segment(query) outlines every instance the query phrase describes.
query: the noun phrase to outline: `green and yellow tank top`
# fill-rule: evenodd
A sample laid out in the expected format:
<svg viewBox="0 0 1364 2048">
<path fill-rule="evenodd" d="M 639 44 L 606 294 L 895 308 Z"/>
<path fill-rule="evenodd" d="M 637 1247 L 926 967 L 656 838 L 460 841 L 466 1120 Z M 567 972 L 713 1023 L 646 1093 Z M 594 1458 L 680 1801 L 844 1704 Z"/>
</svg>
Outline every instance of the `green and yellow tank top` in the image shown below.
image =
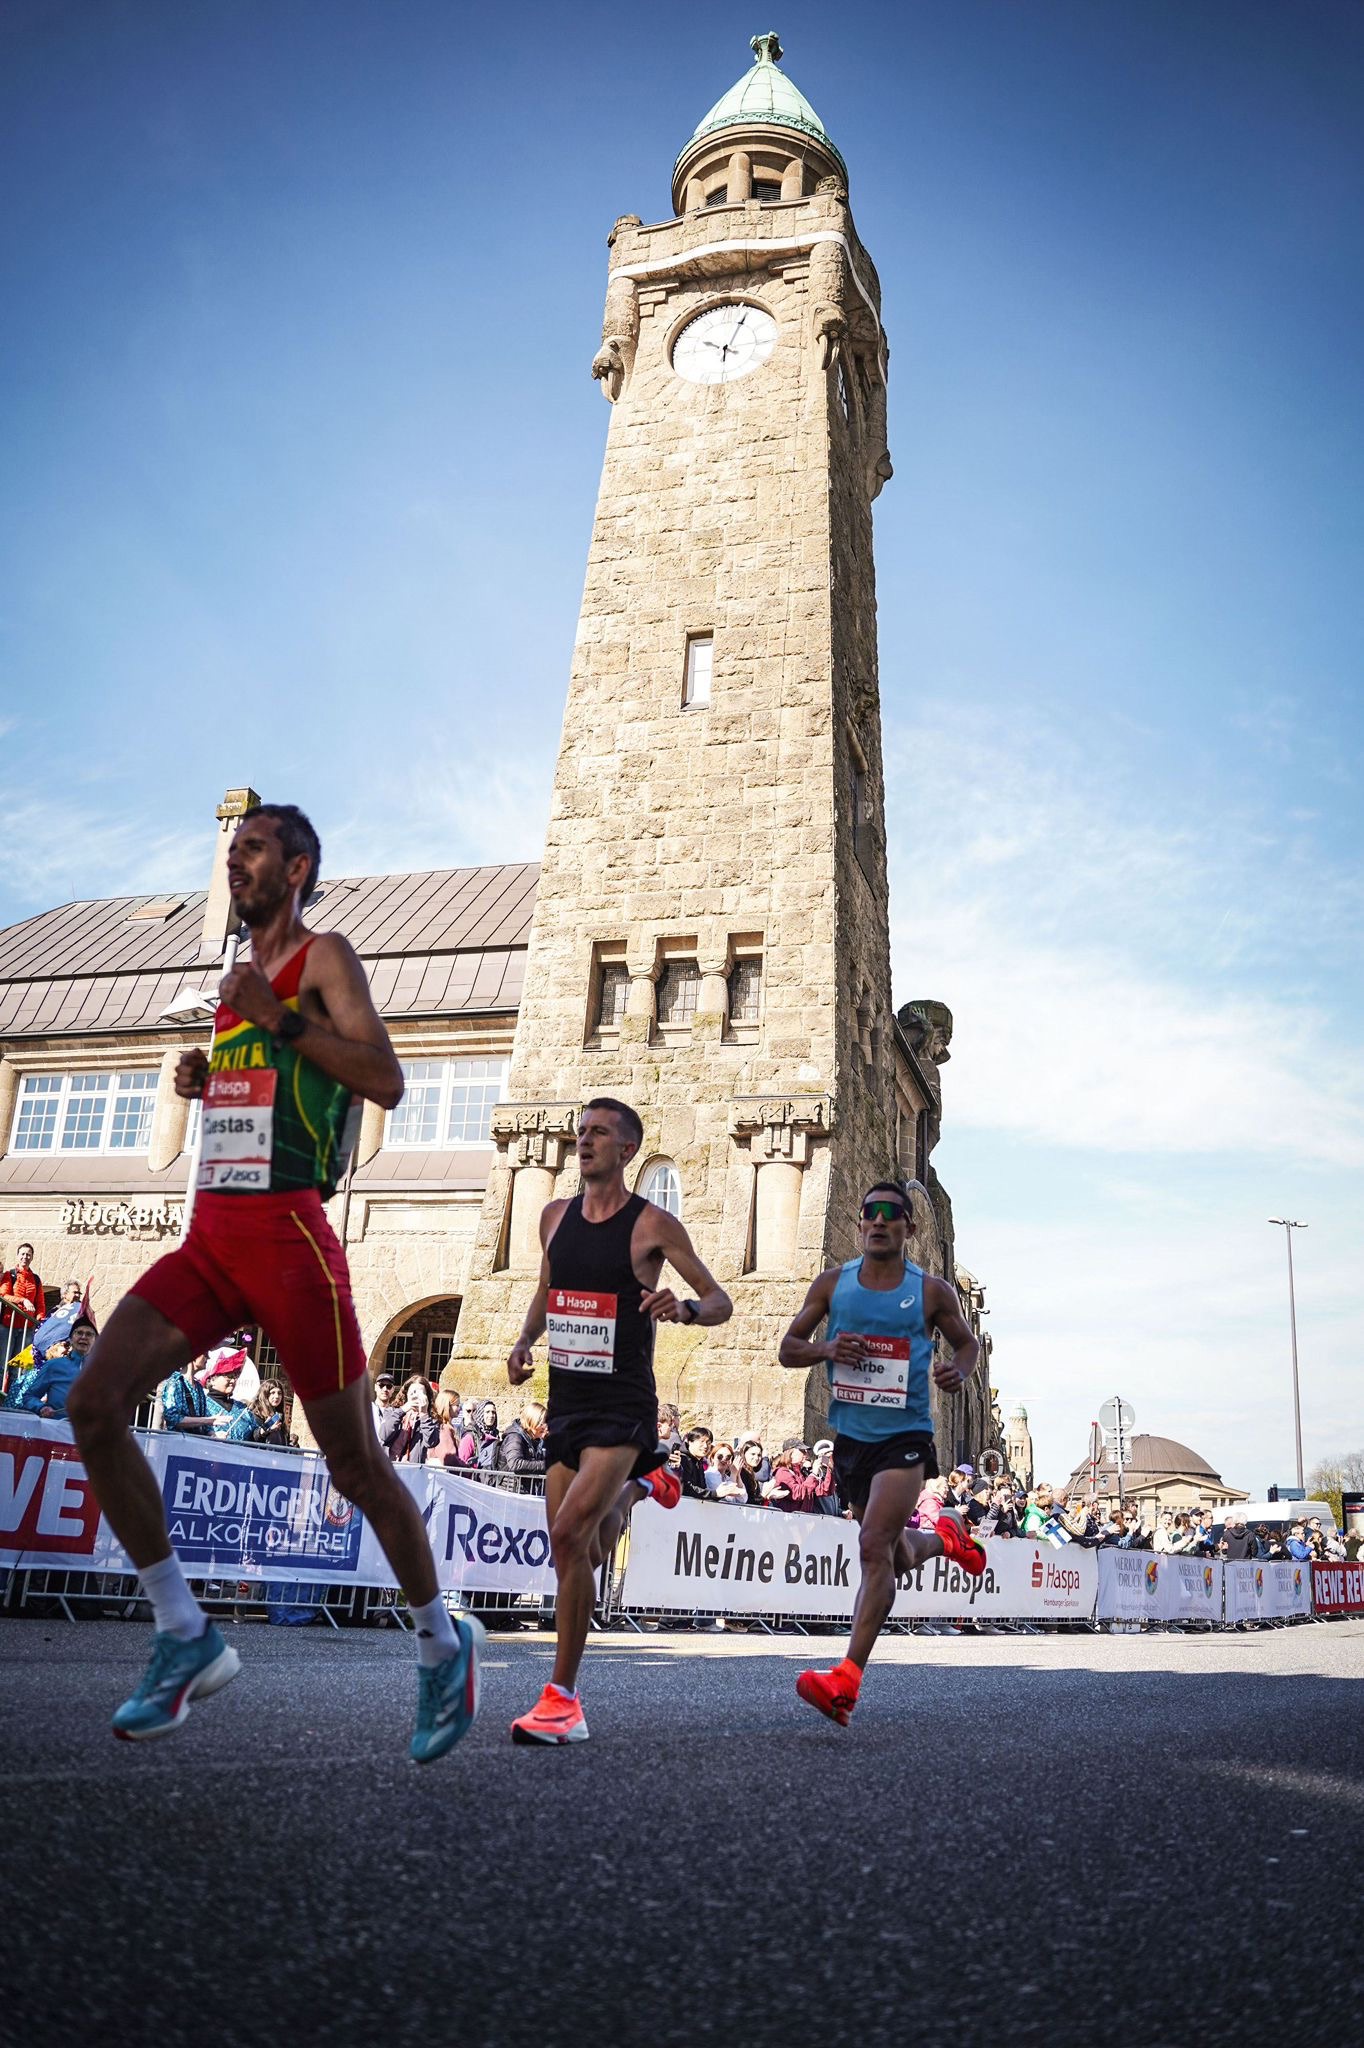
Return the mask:
<svg viewBox="0 0 1364 2048">
<path fill-rule="evenodd" d="M 268 1033 L 221 1004 L 216 1009 L 208 1079 L 203 1098 L 203 1138 L 198 1186 L 201 1191 L 259 1193 L 316 1188 L 324 1201 L 335 1191 L 358 1129 L 358 1103 L 347 1086 L 327 1076 L 292 1044 L 276 1042 Z M 272 978 L 271 987 L 288 1009 L 297 1010 L 303 965 L 313 940 L 311 936 Z"/>
</svg>

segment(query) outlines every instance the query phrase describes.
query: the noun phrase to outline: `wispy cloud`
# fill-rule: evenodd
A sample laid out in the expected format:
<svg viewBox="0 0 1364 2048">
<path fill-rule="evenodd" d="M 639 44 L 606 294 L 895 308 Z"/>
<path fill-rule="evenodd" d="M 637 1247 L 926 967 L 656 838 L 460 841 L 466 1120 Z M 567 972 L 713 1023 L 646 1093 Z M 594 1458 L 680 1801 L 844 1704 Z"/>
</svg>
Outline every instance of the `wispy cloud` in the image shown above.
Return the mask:
<svg viewBox="0 0 1364 2048">
<path fill-rule="evenodd" d="M 65 812 L 49 800 L 21 799 L 0 809 L 0 922 L 9 923 L 64 902 L 114 894 L 135 895 L 173 888 L 205 887 L 212 844 L 207 831 L 164 830 L 148 824 L 150 806 L 102 812 L 89 800 Z"/>
<path fill-rule="evenodd" d="M 1254 816 L 1190 822 L 1134 786 L 1119 763 L 1102 761 L 1059 733 L 1002 733 L 963 713 L 958 728 L 933 734 L 933 836 L 900 844 L 893 820 L 923 814 L 913 800 L 921 756 L 911 744 L 888 758 L 897 1000 L 920 992 L 940 995 L 956 1012 L 950 1115 L 966 1125 L 1093 1151 L 1277 1154 L 1349 1166 L 1364 1164 L 1364 1052 L 1338 1015 L 1285 989 L 1285 949 L 1317 947 L 1326 958 L 1358 942 L 1364 903 L 1357 879 L 1277 838 Z"/>
</svg>

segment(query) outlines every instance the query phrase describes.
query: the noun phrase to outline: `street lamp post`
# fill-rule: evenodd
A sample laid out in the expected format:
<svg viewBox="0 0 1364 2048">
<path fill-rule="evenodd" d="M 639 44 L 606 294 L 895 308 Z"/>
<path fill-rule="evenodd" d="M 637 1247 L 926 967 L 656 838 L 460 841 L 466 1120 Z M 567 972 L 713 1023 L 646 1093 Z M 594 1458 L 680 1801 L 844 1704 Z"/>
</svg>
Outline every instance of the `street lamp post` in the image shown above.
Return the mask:
<svg viewBox="0 0 1364 2048">
<path fill-rule="evenodd" d="M 1310 1227 L 1305 1223 L 1288 1219 L 1268 1219 L 1271 1225 L 1285 1228 L 1288 1260 L 1291 1344 L 1296 1459 L 1296 1484 L 1301 1491 L 1305 1487 L 1303 1463 L 1295 1299 L 1292 1245 L 1292 1232 L 1296 1229 Z"/>
</svg>

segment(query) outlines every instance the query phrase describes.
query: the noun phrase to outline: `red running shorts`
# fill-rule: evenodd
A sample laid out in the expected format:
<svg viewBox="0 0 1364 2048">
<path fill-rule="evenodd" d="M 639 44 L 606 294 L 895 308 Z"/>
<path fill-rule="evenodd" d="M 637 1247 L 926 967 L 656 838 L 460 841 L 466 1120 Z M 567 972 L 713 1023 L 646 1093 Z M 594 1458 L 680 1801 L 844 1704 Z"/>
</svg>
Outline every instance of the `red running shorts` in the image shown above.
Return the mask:
<svg viewBox="0 0 1364 2048">
<path fill-rule="evenodd" d="M 181 1331 L 194 1357 L 207 1351 L 242 1324 L 257 1323 L 271 1339 L 295 1392 L 307 1402 L 337 1392 L 366 1372 L 366 1356 L 353 1303 L 347 1263 L 315 1189 L 257 1194 L 200 1193 L 196 1198 L 188 1236 L 180 1248 L 158 1260 L 129 1292 L 148 1302 Z"/>
</svg>

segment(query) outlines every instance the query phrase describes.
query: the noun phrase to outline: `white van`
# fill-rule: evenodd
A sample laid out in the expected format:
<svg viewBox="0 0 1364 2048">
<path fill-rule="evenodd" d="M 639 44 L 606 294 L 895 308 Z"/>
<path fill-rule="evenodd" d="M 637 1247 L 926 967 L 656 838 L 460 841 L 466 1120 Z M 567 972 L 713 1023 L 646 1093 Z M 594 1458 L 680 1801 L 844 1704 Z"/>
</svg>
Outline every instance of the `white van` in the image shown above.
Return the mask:
<svg viewBox="0 0 1364 2048">
<path fill-rule="evenodd" d="M 1220 1538 L 1227 1520 L 1233 1516 L 1244 1521 L 1247 1528 L 1253 1530 L 1261 1526 L 1286 1532 L 1296 1521 L 1306 1523 L 1315 1517 L 1319 1518 L 1324 1532 L 1331 1533 L 1337 1525 L 1329 1502 L 1308 1500 L 1302 1501 L 1280 1501 L 1247 1502 L 1221 1511 L 1221 1518 L 1216 1525 L 1216 1534 Z"/>
</svg>

